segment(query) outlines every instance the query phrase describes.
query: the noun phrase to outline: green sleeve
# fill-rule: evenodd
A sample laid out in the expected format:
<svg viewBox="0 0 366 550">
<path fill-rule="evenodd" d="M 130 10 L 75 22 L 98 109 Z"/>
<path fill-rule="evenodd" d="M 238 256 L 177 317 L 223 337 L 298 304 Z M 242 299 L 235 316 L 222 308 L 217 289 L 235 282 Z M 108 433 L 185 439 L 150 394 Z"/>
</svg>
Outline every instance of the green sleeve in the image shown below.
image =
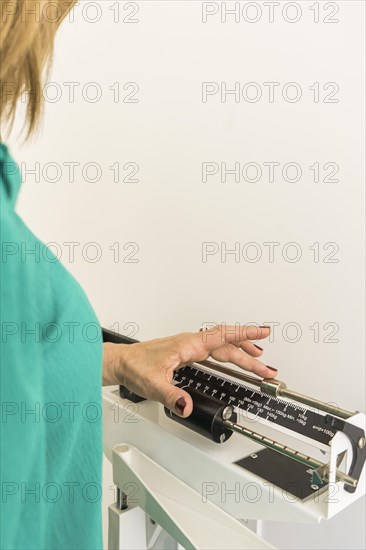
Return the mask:
<svg viewBox="0 0 366 550">
<path fill-rule="evenodd" d="M 102 457 L 101 416 L 101 375 L 102 347 L 99 323 L 82 289 L 52 253 L 26 226 L 13 209 L 20 184 L 20 175 L 6 148 L 0 144 L 0 209 L 1 253 L 0 274 L 1 368 L 0 372 L 2 416 L 1 421 L 1 549 L 61 548 L 66 549 L 102 549 L 101 520 L 101 465 Z"/>
</svg>

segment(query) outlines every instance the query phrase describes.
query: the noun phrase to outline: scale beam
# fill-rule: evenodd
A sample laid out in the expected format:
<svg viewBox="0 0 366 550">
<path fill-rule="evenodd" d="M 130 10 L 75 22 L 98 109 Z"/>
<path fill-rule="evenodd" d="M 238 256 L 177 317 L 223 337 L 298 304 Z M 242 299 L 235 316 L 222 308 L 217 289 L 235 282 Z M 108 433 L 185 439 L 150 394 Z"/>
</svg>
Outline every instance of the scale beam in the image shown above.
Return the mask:
<svg viewBox="0 0 366 550">
<path fill-rule="evenodd" d="M 360 421 L 362 414 L 330 405 L 320 400 L 287 388 L 284 382 L 274 379 L 262 379 L 211 360 L 206 360 L 201 362 L 189 364 L 175 371 L 173 382 L 191 395 L 193 403 L 193 411 L 188 418 L 179 417 L 172 411 L 165 409 L 166 415 L 176 422 L 216 443 L 224 443 L 232 436 L 233 432 L 240 434 L 266 448 L 259 452 L 261 458 L 255 467 L 244 459 L 234 462 L 244 468 L 250 468 L 252 472 L 265 477 L 272 483 L 276 475 L 268 473 L 263 464 L 271 464 L 271 460 L 281 468 L 285 477 L 291 469 L 294 480 L 298 475 L 306 485 L 306 472 L 312 473 L 312 477 L 318 481 L 321 489 L 333 481 L 343 483 L 343 490 L 349 493 L 360 493 L 359 483 L 366 459 L 366 443 L 364 422 Z M 314 446 L 330 455 L 329 462 L 324 462 L 294 448 L 292 444 L 285 444 L 275 437 L 268 437 L 250 429 L 244 422 L 253 420 L 265 423 L 269 427 L 301 440 L 308 445 Z M 135 340 L 104 330 L 102 339 L 116 343 L 133 344 Z M 120 396 L 136 403 L 145 400 L 120 385 L 119 391 Z M 283 456 L 279 462 L 273 455 L 275 454 Z M 297 469 L 291 466 L 290 461 L 297 462 Z M 345 464 L 346 472 L 340 469 L 341 463 Z M 336 457 L 332 449 L 337 449 Z M 341 447 L 337 441 L 343 441 Z M 276 478 L 276 483 L 283 483 Z M 243 421 L 239 422 L 238 415 Z"/>
<path fill-rule="evenodd" d="M 216 372 L 222 373 L 236 378 L 239 380 L 249 383 L 259 388 L 262 393 L 276 397 L 285 397 L 301 403 L 305 404 L 314 408 L 340 417 L 346 420 L 357 413 L 351 411 L 330 405 L 313 397 L 306 396 L 298 392 L 288 389 L 285 383 L 276 379 L 262 379 L 243 373 L 238 372 L 219 363 L 210 360 L 206 360 L 195 364 L 204 366 Z"/>
</svg>

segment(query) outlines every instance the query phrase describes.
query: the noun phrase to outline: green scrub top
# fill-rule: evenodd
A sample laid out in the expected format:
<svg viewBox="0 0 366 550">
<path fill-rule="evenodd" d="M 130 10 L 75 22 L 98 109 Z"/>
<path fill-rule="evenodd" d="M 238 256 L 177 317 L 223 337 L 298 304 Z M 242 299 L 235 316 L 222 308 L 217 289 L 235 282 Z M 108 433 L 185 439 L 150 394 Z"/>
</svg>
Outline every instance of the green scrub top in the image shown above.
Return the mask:
<svg viewBox="0 0 366 550">
<path fill-rule="evenodd" d="M 20 171 L 4 145 L 0 143 L 0 204 L 1 268 L 0 285 L 1 367 L 0 371 L 1 391 L 1 523 L 0 548 L 5 550 L 16 549 L 102 549 L 101 511 L 102 429 L 101 393 L 102 339 L 98 321 L 88 300 L 82 289 L 56 257 L 27 227 L 15 212 L 14 208 L 21 181 Z"/>
</svg>

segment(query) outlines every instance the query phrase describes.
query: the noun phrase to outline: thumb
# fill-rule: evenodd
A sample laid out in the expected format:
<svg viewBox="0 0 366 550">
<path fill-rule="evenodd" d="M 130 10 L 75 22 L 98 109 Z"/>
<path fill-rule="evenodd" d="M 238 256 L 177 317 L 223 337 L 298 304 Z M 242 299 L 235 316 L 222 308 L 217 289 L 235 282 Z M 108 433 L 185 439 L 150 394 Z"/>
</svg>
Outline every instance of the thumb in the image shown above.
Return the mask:
<svg viewBox="0 0 366 550">
<path fill-rule="evenodd" d="M 160 385 L 157 398 L 163 405 L 176 414 L 181 417 L 188 417 L 191 413 L 193 409 L 193 404 L 191 396 L 187 392 L 182 389 L 167 382 L 168 383 Z"/>
</svg>

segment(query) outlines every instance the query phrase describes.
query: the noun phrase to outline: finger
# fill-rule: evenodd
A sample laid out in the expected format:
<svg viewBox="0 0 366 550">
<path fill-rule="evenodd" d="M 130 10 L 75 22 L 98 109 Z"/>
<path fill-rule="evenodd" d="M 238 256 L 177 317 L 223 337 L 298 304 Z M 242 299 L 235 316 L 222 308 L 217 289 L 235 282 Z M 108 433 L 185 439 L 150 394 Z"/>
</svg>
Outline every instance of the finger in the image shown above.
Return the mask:
<svg viewBox="0 0 366 550">
<path fill-rule="evenodd" d="M 242 328 L 246 329 L 248 330 L 244 330 L 245 335 L 245 339 L 250 340 L 252 340 L 263 339 L 268 337 L 271 331 L 271 327 L 269 326 L 256 326 L 250 325 L 252 326 L 246 326 Z"/>
<path fill-rule="evenodd" d="M 260 357 L 263 353 L 263 348 L 262 348 L 256 344 L 252 343 L 253 342 L 245 341 L 247 342 L 242 342 L 238 347 L 239 347 L 244 351 L 249 354 L 255 357 Z"/>
<path fill-rule="evenodd" d="M 260 361 L 234 346 L 226 346 L 226 349 L 222 348 L 215 351 L 210 355 L 216 360 L 221 361 L 228 361 L 246 370 L 264 378 L 274 378 L 277 374 L 277 369 L 270 366 L 266 365 Z"/>
<path fill-rule="evenodd" d="M 190 415 L 193 409 L 193 404 L 191 396 L 187 392 L 180 388 L 168 382 L 160 382 L 159 386 L 156 389 L 156 400 L 162 403 L 163 405 L 176 414 L 182 417 L 186 417 Z"/>
<path fill-rule="evenodd" d="M 271 328 L 269 326 L 239 325 L 232 326 L 232 325 L 221 324 L 204 331 L 196 333 L 196 337 L 200 338 L 206 349 L 211 350 L 215 349 L 224 343 L 231 343 L 240 347 L 243 342 L 250 340 L 256 340 L 265 338 L 269 336 Z"/>
<path fill-rule="evenodd" d="M 246 341 L 242 342 L 233 342 L 227 345 L 232 345 L 243 350 L 244 351 L 255 357 L 260 357 L 263 353 L 263 348 L 262 348 L 256 344 L 250 341 Z"/>
</svg>

